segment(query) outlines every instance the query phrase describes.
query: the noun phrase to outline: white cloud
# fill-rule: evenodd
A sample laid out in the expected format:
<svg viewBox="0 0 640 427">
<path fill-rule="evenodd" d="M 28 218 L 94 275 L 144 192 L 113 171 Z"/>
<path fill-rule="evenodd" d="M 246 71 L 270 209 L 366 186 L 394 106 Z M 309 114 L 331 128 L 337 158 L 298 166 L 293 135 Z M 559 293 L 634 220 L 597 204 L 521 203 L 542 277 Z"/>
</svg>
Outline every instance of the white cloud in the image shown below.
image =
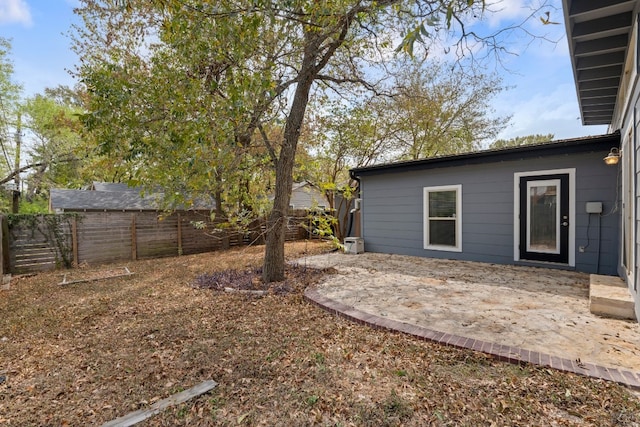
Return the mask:
<svg viewBox="0 0 640 427">
<path fill-rule="evenodd" d="M 530 30 L 538 28 L 542 26 L 541 18 L 551 22 L 561 24 L 563 20 L 562 5 L 561 0 L 486 0 L 481 21 L 488 27 L 493 29 L 502 28 L 508 25 L 522 25 Z M 559 31 L 563 33 L 565 28 L 562 25 L 550 24 L 543 26 L 548 28 L 559 27 Z"/>
<path fill-rule="evenodd" d="M 508 98 L 507 105 L 502 105 L 503 109 L 500 113 L 509 112 L 513 114 L 510 127 L 506 129 L 499 135 L 497 139 L 508 139 L 518 136 L 524 136 L 534 134 L 554 134 L 555 139 L 563 139 L 589 135 L 606 133 L 606 126 L 582 126 L 574 86 L 570 84 L 561 84 L 550 91 L 542 90 L 533 96 L 520 102 L 512 98 Z"/>
<path fill-rule="evenodd" d="M 492 28 L 500 27 L 506 22 L 511 22 L 525 18 L 531 13 L 531 9 L 527 5 L 524 0 L 509 0 L 505 1 L 501 1 L 491 2 L 487 2 L 486 7 L 486 11 L 489 12 L 485 14 L 487 24 Z"/>
<path fill-rule="evenodd" d="M 19 23 L 28 27 L 32 25 L 32 19 L 29 7 L 25 0 L 0 0 L 0 25 L 15 23 Z"/>
</svg>

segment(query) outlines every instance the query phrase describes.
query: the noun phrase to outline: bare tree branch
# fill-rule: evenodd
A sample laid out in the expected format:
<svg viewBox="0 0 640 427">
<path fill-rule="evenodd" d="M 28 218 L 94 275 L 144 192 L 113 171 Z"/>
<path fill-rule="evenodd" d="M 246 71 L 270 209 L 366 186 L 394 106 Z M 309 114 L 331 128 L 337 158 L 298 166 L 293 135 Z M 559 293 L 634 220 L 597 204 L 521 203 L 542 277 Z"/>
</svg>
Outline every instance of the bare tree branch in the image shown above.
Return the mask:
<svg viewBox="0 0 640 427">
<path fill-rule="evenodd" d="M 35 163 L 24 166 L 11 172 L 5 177 L 1 179 L 0 180 L 0 185 L 4 184 L 10 181 L 15 178 L 19 174 L 31 169 L 44 166 L 48 166 L 48 162 L 37 162 L 39 163 Z"/>
</svg>

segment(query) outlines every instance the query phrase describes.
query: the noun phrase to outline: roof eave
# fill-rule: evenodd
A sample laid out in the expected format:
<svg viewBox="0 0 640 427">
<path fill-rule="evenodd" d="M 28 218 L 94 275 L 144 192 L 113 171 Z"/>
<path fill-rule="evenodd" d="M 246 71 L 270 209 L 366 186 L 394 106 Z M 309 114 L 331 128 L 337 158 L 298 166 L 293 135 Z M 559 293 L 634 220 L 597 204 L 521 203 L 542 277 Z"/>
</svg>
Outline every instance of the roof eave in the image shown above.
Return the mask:
<svg viewBox="0 0 640 427">
<path fill-rule="evenodd" d="M 514 147 L 486 150 L 475 152 L 397 162 L 350 169 L 350 176 L 355 177 L 363 175 L 389 172 L 394 171 L 404 171 L 442 167 L 449 167 L 461 165 L 487 163 L 522 159 L 522 158 L 546 155 L 555 155 L 568 154 L 587 151 L 605 150 L 614 147 L 620 147 L 620 132 L 609 134 L 585 137 Z"/>
<path fill-rule="evenodd" d="M 601 0 L 597 1 L 577 0 L 563 0 L 564 19 L 581 119 L 583 125 L 611 125 L 617 106 L 617 96 L 624 70 L 624 62 L 629 44 L 629 38 L 632 31 L 637 4 L 637 0 Z"/>
</svg>

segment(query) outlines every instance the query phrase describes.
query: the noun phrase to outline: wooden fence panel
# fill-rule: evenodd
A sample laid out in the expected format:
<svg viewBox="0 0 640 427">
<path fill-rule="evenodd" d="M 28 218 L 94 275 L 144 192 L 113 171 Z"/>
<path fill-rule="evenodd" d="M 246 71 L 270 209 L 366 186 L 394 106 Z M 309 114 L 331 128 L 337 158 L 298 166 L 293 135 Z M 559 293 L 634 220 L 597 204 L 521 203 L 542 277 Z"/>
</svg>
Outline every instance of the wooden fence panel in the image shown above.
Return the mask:
<svg viewBox="0 0 640 427">
<path fill-rule="evenodd" d="M 132 247 L 132 215 L 138 215 L 127 212 L 88 212 L 81 214 L 77 222 L 78 259 L 79 263 L 106 263 L 122 261 L 131 259 Z"/>
<path fill-rule="evenodd" d="M 10 258 L 9 245 L 10 237 L 7 217 L 4 215 L 0 215 L 0 261 L 2 265 L 1 271 L 2 275 L 8 274 L 11 272 L 10 267 Z"/>
<path fill-rule="evenodd" d="M 101 264 L 146 258 L 151 258 L 208 252 L 236 246 L 264 243 L 265 220 L 255 220 L 246 232 L 216 229 L 216 222 L 201 213 L 185 212 L 163 215 L 156 212 L 110 212 L 84 212 L 73 215 L 66 214 L 34 216 L 23 222 L 17 221 L 9 225 L 8 236 L 9 263 L 7 272 L 22 273 L 55 269 L 77 263 Z M 298 240 L 308 236 L 305 226 L 309 221 L 305 211 L 290 212 L 286 227 L 286 240 Z M 55 233 L 51 230 L 52 224 L 56 224 Z"/>
<path fill-rule="evenodd" d="M 308 235 L 306 227 L 308 227 L 309 219 L 305 216 L 301 217 L 295 216 L 289 216 L 287 220 L 286 230 L 285 235 L 285 240 L 290 241 L 299 240 L 304 238 Z"/>
<path fill-rule="evenodd" d="M 181 213 L 182 254 L 193 254 L 219 250 L 225 248 L 226 233 L 221 231 L 216 231 L 216 221 L 212 221 L 206 216 L 192 212 Z M 203 228 L 199 228 L 195 225 L 200 223 Z"/>
<path fill-rule="evenodd" d="M 31 272 L 44 271 L 67 266 L 71 264 L 71 227 L 69 222 L 52 216 L 44 217 L 33 217 L 33 218 L 22 223 L 9 224 L 9 271 L 18 274 Z"/>
<path fill-rule="evenodd" d="M 141 212 L 136 220 L 136 230 L 138 254 L 138 259 L 149 258 L 154 258 L 178 255 L 177 224 L 177 215 L 173 215 L 165 217 L 152 212 Z"/>
</svg>

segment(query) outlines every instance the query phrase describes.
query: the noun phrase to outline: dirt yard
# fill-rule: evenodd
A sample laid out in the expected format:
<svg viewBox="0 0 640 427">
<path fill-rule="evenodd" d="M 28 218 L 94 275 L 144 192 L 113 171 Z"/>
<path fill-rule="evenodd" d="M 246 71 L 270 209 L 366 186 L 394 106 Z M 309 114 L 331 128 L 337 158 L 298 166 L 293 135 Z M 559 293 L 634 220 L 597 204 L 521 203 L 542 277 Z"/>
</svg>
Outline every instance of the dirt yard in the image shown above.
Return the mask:
<svg viewBox="0 0 640 427">
<path fill-rule="evenodd" d="M 199 425 L 338 426 L 506 425 L 595 426 L 640 426 L 640 403 L 634 395 L 614 384 L 530 366 L 507 365 L 477 353 L 450 348 L 354 324 L 327 313 L 303 300 L 302 290 L 318 278 L 303 268 L 292 271 L 288 282 L 269 288 L 266 296 L 219 290 L 228 287 L 227 279 L 262 286 L 255 276 L 229 274 L 228 269 L 246 270 L 260 265 L 262 246 L 200 255 L 134 262 L 104 267 L 91 266 L 73 272 L 72 279 L 93 278 L 101 271 L 127 267 L 134 275 L 61 285 L 62 271 L 14 279 L 9 291 L 0 291 L 0 426 L 63 426 L 98 425 L 149 405 L 210 378 L 219 384 L 211 392 L 169 409 L 143 423 L 147 426 Z M 286 246 L 289 259 L 328 249 L 318 242 L 299 242 Z"/>
</svg>

